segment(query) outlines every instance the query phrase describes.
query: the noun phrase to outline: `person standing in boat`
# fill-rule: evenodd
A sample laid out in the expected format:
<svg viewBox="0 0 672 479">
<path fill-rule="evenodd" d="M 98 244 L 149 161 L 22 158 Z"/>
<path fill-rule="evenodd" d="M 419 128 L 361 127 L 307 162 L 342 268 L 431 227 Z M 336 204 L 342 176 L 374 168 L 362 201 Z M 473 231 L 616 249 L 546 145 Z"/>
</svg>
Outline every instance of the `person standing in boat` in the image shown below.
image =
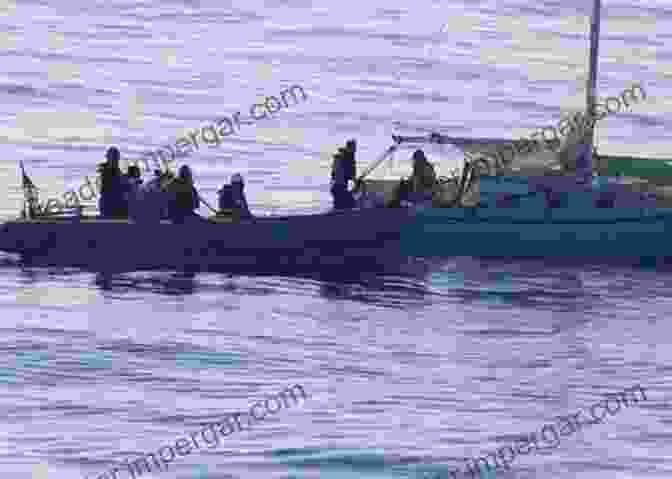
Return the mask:
<svg viewBox="0 0 672 479">
<path fill-rule="evenodd" d="M 231 176 L 231 182 L 223 186 L 218 192 L 219 197 L 218 204 L 220 215 L 235 215 L 239 218 L 252 218 L 244 191 L 244 181 L 242 175 L 237 173 Z"/>
<path fill-rule="evenodd" d="M 182 165 L 179 170 L 178 176 L 168 187 L 170 194 L 168 209 L 170 219 L 176 223 L 181 223 L 188 219 L 201 218 L 195 211 L 200 207 L 200 197 L 194 185 L 192 172 L 188 165 Z"/>
<path fill-rule="evenodd" d="M 339 151 L 333 156 L 334 160 L 332 165 L 331 182 L 331 187 L 330 191 L 333 198 L 334 209 L 351 209 L 355 207 L 355 200 L 352 191 L 347 187 L 350 181 L 354 182 L 356 178 L 356 162 L 355 158 L 356 148 L 356 141 L 353 139 L 346 142 L 345 148 L 339 148 Z"/>
<path fill-rule="evenodd" d="M 119 149 L 113 146 L 106 151 L 106 162 L 99 164 L 98 170 L 101 175 L 101 190 L 99 204 L 100 215 L 104 218 L 128 218 L 128 200 L 127 196 L 130 189 L 130 183 L 125 175 L 123 175 L 119 167 L 120 155 Z"/>
</svg>

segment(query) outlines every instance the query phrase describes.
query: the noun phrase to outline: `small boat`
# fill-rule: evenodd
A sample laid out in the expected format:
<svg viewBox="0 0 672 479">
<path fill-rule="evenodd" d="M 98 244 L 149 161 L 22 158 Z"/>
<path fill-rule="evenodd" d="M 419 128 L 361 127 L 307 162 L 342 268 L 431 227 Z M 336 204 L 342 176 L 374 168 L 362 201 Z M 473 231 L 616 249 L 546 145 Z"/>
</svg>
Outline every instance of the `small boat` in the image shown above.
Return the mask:
<svg viewBox="0 0 672 479">
<path fill-rule="evenodd" d="M 517 175 L 490 176 L 479 173 L 477 161 L 466 161 L 459 181 L 443 178 L 437 205 L 400 207 L 372 207 L 305 215 L 274 217 L 256 217 L 234 221 L 216 216 L 184 224 L 168 222 L 146 223 L 75 215 L 70 217 L 21 218 L 6 222 L 0 229 L 0 250 L 20 254 L 26 263 L 40 265 L 64 265 L 99 271 L 162 270 L 226 271 L 285 272 L 361 269 L 379 271 L 408 257 L 445 257 L 456 256 L 613 259 L 618 258 L 663 258 L 672 255 L 672 208 L 659 207 L 656 198 L 608 177 L 597 177 L 587 181 L 576 176 L 558 175 L 529 176 Z M 386 195 L 397 181 L 365 181 L 360 200 L 379 191 Z M 418 145 L 417 138 L 397 137 L 383 158 L 402 147 Z M 454 140 L 434 133 L 424 139 L 425 143 L 449 142 Z"/>
<path fill-rule="evenodd" d="M 360 204 L 368 207 L 306 215 L 242 219 L 235 221 L 213 217 L 185 224 L 174 224 L 168 221 L 147 224 L 82 216 L 81 212 L 70 217 L 20 218 L 4 223 L 0 229 L 0 250 L 21 255 L 25 263 L 63 265 L 106 271 L 157 269 L 287 271 L 301 270 L 383 268 L 406 257 L 460 256 L 611 259 L 616 258 L 665 258 L 672 255 L 672 208 L 641 185 L 612 177 L 583 177 L 560 172 L 531 173 L 533 167 L 508 165 L 506 174 L 493 174 L 486 160 L 468 153 L 459 179 L 441 179 L 433 204 L 407 207 L 379 207 L 393 192 L 396 182 L 364 180 L 368 174 L 400 148 L 418 143 L 450 143 L 466 151 L 479 140 L 450 138 L 436 133 L 425 137 L 393 137 L 394 143 L 361 176 Z M 590 72 L 587 105 L 594 101 L 599 27 L 600 1 L 595 0 L 591 30 Z M 579 155 L 577 145 L 565 145 L 561 156 Z M 24 173 L 24 187 L 33 185 Z M 592 155 L 592 131 L 587 150 Z"/>
</svg>

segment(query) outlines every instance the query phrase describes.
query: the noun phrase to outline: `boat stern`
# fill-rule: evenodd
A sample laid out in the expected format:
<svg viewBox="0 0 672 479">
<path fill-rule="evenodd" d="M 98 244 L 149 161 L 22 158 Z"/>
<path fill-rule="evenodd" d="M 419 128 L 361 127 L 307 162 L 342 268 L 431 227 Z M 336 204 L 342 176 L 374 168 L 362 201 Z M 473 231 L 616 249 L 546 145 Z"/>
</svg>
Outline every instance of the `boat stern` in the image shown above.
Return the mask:
<svg viewBox="0 0 672 479">
<path fill-rule="evenodd" d="M 41 242 L 43 238 L 38 237 L 36 228 L 30 228 L 29 221 L 18 218 L 6 221 L 0 225 L 0 251 L 8 253 L 18 254 L 22 254 L 37 246 Z"/>
</svg>

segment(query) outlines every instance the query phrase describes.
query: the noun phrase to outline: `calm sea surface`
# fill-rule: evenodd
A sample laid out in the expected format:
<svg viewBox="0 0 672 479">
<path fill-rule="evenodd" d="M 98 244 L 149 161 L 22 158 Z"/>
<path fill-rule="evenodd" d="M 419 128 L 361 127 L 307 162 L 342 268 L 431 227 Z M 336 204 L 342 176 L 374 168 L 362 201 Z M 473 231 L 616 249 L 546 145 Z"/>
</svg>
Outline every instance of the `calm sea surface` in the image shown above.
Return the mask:
<svg viewBox="0 0 672 479">
<path fill-rule="evenodd" d="M 149 478 L 252 479 L 356 478 L 375 479 L 447 477 L 448 468 L 509 443 L 558 417 L 586 408 L 604 396 L 640 383 L 648 399 L 568 438 L 554 450 L 517 457 L 510 471 L 491 473 L 490 478 L 672 478 L 672 326 L 672 271 L 617 266 L 545 264 L 537 261 L 409 260 L 405 274 L 344 281 L 275 277 L 142 273 L 108 276 L 58 269 L 24 269 L 7 255 L 0 257 L 0 478 L 94 478 L 127 458 L 154 451 L 227 412 L 240 411 L 291 384 L 302 384 L 310 398 L 248 430 L 229 436 L 222 446 L 175 460 L 165 472 L 142 475 Z M 3 69 L 0 75 L 0 215 L 16 215 L 21 199 L 17 162 L 21 159 L 45 198 L 56 198 L 94 174 L 107 146 L 116 144 L 127 158 L 174 141 L 186 132 L 238 111 L 247 116 L 250 106 L 295 84 L 304 88 L 309 98 L 231 135 L 221 147 L 201 147 L 189 159 L 201 194 L 214 205 L 217 189 L 236 171 L 246 176 L 249 203 L 256 214 L 321 211 L 330 206 L 328 187 L 330 154 L 349 137 L 358 138 L 360 168 L 389 146 L 391 133 L 420 134 L 435 131 L 461 136 L 523 137 L 581 107 L 585 94 L 589 1 L 413 1 L 327 2 L 303 0 L 191 1 L 20 1 L 1 4 L 0 41 Z M 671 158 L 672 8 L 667 0 L 604 0 L 599 75 L 600 96 L 616 95 L 637 81 L 646 89 L 648 100 L 603 120 L 598 130 L 599 152 Z M 427 151 L 430 159 L 449 169 L 459 154 L 447 148 Z M 399 157 L 395 169 L 409 168 Z"/>
</svg>

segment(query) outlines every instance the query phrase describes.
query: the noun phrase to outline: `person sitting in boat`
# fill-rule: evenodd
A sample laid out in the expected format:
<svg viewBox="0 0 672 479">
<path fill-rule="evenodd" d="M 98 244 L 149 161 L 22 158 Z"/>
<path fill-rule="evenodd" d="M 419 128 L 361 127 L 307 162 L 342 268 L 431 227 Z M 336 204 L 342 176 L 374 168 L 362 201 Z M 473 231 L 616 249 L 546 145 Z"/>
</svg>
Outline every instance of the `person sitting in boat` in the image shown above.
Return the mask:
<svg viewBox="0 0 672 479">
<path fill-rule="evenodd" d="M 351 209 L 355 207 L 355 200 L 352 192 L 348 187 L 350 181 L 354 182 L 356 178 L 356 162 L 355 158 L 356 146 L 355 140 L 348 140 L 345 148 L 339 148 L 339 151 L 333 156 L 334 160 L 332 165 L 331 184 L 331 192 L 333 199 L 334 209 Z"/>
<path fill-rule="evenodd" d="M 154 170 L 154 177 L 146 183 L 141 186 L 143 193 L 147 193 L 161 190 L 161 170 Z"/>
<path fill-rule="evenodd" d="M 130 165 L 127 172 L 127 177 L 130 184 L 133 190 L 138 190 L 144 181 L 141 178 L 141 173 L 140 168 L 136 165 Z"/>
<path fill-rule="evenodd" d="M 136 202 L 130 204 L 129 212 L 131 217 L 134 221 L 145 221 L 158 222 L 163 219 L 168 219 L 168 200 L 171 196 L 163 189 L 173 177 L 169 171 L 163 173 L 159 170 L 154 170 L 154 178 L 139 186 L 139 190 Z"/>
<path fill-rule="evenodd" d="M 413 171 L 411 179 L 414 191 L 419 192 L 430 190 L 436 185 L 437 179 L 434 167 L 427 159 L 423 151 L 419 149 L 414 152 L 412 157 L 413 165 Z"/>
<path fill-rule="evenodd" d="M 433 166 L 427 159 L 422 150 L 416 150 L 412 156 L 413 166 L 413 171 L 411 176 L 408 180 L 402 179 L 393 194 L 393 199 L 385 206 L 390 207 L 407 207 L 413 205 L 418 205 L 427 206 L 431 204 L 433 198 L 435 186 L 437 185 L 437 177 Z"/>
<path fill-rule="evenodd" d="M 414 152 L 412 157 L 413 165 L 413 172 L 410 178 L 414 200 L 419 203 L 431 201 L 437 181 L 437 176 L 433 165 L 427 159 L 423 151 L 419 149 Z"/>
<path fill-rule="evenodd" d="M 134 219 L 142 201 L 142 187 L 141 171 L 137 165 L 131 165 L 128 169 L 126 176 L 129 183 L 129 190 L 127 193 L 127 197 L 129 212 L 129 218 Z"/>
<path fill-rule="evenodd" d="M 219 200 L 218 198 L 219 216 L 227 216 L 231 215 L 240 218 L 252 218 L 244 192 L 244 183 L 242 175 L 237 173 L 232 175 L 231 182 L 223 186 L 218 192 Z"/>
<path fill-rule="evenodd" d="M 170 219 L 176 223 L 181 223 L 189 219 L 200 218 L 196 211 L 200 206 L 200 197 L 193 183 L 193 176 L 189 165 L 182 165 L 179 170 L 178 177 L 166 187 L 170 195 L 168 206 L 168 214 Z"/>
<path fill-rule="evenodd" d="M 98 170 L 101 175 L 101 190 L 99 204 L 100 215 L 105 218 L 128 218 L 128 200 L 127 195 L 130 190 L 130 184 L 125 175 L 123 175 L 119 167 L 120 154 L 119 149 L 113 146 L 108 149 L 106 153 L 106 162 L 99 164 Z"/>
</svg>

